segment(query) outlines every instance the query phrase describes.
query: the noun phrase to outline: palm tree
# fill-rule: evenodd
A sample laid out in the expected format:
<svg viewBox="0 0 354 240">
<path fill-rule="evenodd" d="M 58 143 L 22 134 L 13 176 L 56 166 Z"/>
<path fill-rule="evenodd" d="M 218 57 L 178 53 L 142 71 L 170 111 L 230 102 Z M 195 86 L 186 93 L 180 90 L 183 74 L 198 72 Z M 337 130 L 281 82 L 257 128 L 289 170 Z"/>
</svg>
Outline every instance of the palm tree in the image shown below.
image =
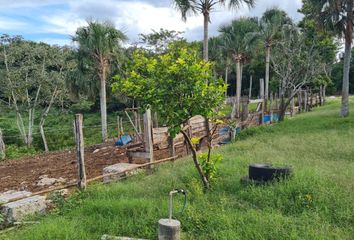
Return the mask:
<svg viewBox="0 0 354 240">
<path fill-rule="evenodd" d="M 250 34 L 256 31 L 258 27 L 257 23 L 257 19 L 251 18 L 239 18 L 241 19 L 234 20 L 228 25 L 221 26 L 219 30 L 224 41 L 226 51 L 228 52 L 231 58 L 236 64 L 236 102 L 234 102 L 232 110 L 231 119 L 235 118 L 236 114 L 239 115 L 240 109 L 241 88 L 242 72 L 242 63 L 249 58 L 248 53 L 250 46 Z"/>
<path fill-rule="evenodd" d="M 90 60 L 95 67 L 94 71 L 100 82 L 100 102 L 101 118 L 102 138 L 103 142 L 107 140 L 107 121 L 106 98 L 106 88 L 107 74 L 108 74 L 115 55 L 118 51 L 122 42 L 126 40 L 127 38 L 125 34 L 115 28 L 113 24 L 107 22 L 99 23 L 101 22 L 90 21 L 87 26 L 78 28 L 75 35 L 71 39 L 79 44 L 79 52 L 78 56 L 83 59 Z"/>
<path fill-rule="evenodd" d="M 191 14 L 199 14 L 199 13 L 203 14 L 204 22 L 204 27 L 203 50 L 203 58 L 208 62 L 208 25 L 210 22 L 210 13 L 214 10 L 216 5 L 228 5 L 229 9 L 236 9 L 240 7 L 244 3 L 250 7 L 254 7 L 255 0 L 228 0 L 230 1 L 222 0 L 173 0 L 174 4 L 177 9 L 181 12 L 183 21 L 186 21 L 188 15 Z"/>
<path fill-rule="evenodd" d="M 312 18 L 317 20 L 320 25 L 335 34 L 341 38 L 343 37 L 345 41 L 343 74 L 342 93 L 341 116 L 346 118 L 349 114 L 349 76 L 351 56 L 351 52 L 353 36 L 353 4 L 354 6 L 353 0 L 306 0 L 303 7 L 302 11 L 308 16 Z"/>
<path fill-rule="evenodd" d="M 276 8 L 272 8 L 274 9 L 267 10 L 263 15 L 259 23 L 259 31 L 254 35 L 258 35 L 264 43 L 266 52 L 266 59 L 265 82 L 265 93 L 264 97 L 265 103 L 265 109 L 267 109 L 267 104 L 269 96 L 269 73 L 270 65 L 271 49 L 274 44 L 279 36 L 281 29 L 284 24 L 291 24 L 292 22 L 285 12 Z"/>
</svg>

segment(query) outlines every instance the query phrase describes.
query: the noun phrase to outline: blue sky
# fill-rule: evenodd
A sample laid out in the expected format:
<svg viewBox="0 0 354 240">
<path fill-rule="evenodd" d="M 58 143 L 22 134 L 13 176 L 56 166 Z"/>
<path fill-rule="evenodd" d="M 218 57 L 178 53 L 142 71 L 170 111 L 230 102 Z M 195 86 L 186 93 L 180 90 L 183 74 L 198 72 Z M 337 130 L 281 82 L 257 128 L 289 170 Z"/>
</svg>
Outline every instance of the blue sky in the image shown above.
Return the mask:
<svg viewBox="0 0 354 240">
<path fill-rule="evenodd" d="M 6 33 L 12 35 L 22 35 L 26 39 L 45 42 L 58 45 L 71 44 L 70 35 L 73 35 L 78 27 L 85 25 L 87 19 L 91 19 L 108 20 L 114 23 L 117 27 L 127 34 L 131 42 L 138 41 L 138 33 L 148 33 L 153 29 L 157 30 L 163 28 L 172 30 L 185 31 L 184 35 L 187 39 L 192 40 L 202 39 L 202 26 L 203 22 L 201 16 L 192 16 L 188 18 L 187 23 L 182 21 L 178 12 L 172 8 L 170 0 L 86 0 L 0 0 L 0 34 Z M 275 6 L 287 11 L 290 16 L 297 22 L 302 17 L 296 10 L 301 7 L 301 0 L 257 0 L 255 9 L 250 9 L 243 7 L 235 11 L 228 11 L 222 8 L 216 10 L 211 16 L 210 35 L 216 35 L 218 27 L 234 18 L 242 16 L 259 16 L 267 9 Z"/>
</svg>

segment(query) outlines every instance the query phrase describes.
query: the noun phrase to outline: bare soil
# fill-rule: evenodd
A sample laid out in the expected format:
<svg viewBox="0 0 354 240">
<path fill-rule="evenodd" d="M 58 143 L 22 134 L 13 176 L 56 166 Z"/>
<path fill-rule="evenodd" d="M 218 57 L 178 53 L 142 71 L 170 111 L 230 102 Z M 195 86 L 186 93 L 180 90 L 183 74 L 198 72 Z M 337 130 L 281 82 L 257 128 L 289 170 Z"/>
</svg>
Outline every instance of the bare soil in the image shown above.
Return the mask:
<svg viewBox="0 0 354 240">
<path fill-rule="evenodd" d="M 41 176 L 45 175 L 49 178 L 64 178 L 66 183 L 75 183 L 77 176 L 77 168 L 76 153 L 75 148 L 71 150 L 53 152 L 12 160 L 7 160 L 0 162 L 0 192 L 4 192 L 10 190 L 25 190 L 34 192 L 49 188 L 48 186 L 43 187 L 36 184 L 39 182 Z M 85 148 L 85 165 L 87 177 L 88 179 L 102 175 L 103 169 L 104 167 L 118 163 L 128 162 L 128 158 L 126 154 L 127 149 L 132 145 L 121 147 L 114 146 L 114 142 L 110 142 L 92 146 Z M 154 157 L 156 160 L 169 157 L 169 149 L 160 150 L 154 151 Z M 176 152 L 181 155 L 185 155 L 185 148 L 181 146 Z M 143 161 L 135 160 L 134 163 L 143 163 Z"/>
</svg>

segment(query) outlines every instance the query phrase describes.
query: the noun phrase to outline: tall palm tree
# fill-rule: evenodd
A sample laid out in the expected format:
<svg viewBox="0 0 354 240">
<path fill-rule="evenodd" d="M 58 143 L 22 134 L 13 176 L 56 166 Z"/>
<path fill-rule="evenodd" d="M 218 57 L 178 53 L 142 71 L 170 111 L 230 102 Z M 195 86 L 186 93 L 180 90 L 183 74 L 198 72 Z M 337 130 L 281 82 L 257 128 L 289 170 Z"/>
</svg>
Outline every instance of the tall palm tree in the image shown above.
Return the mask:
<svg viewBox="0 0 354 240">
<path fill-rule="evenodd" d="M 250 34 L 257 31 L 258 28 L 257 19 L 251 18 L 239 18 L 241 19 L 234 20 L 228 25 L 221 26 L 219 30 L 224 41 L 225 47 L 231 58 L 235 62 L 236 66 L 236 102 L 234 102 L 232 110 L 231 118 L 235 118 L 237 112 L 238 116 L 240 111 L 240 106 L 242 75 L 242 64 L 248 57 L 248 51 L 250 47 Z"/>
<path fill-rule="evenodd" d="M 99 23 L 101 22 L 90 21 L 87 26 L 78 28 L 75 34 L 71 39 L 79 44 L 79 53 L 80 58 L 89 59 L 95 67 L 94 71 L 100 82 L 100 101 L 101 119 L 102 137 L 102 141 L 107 141 L 107 121 L 106 98 L 106 88 L 107 74 L 108 74 L 112 63 L 120 47 L 121 43 L 127 39 L 126 35 L 115 28 L 113 24 L 107 22 Z"/>
<path fill-rule="evenodd" d="M 187 20 L 187 16 L 191 14 L 199 14 L 199 13 L 203 14 L 204 22 L 204 27 L 203 50 L 203 58 L 208 62 L 208 25 L 210 22 L 210 13 L 214 10 L 216 5 L 228 5 L 229 9 L 236 9 L 240 7 L 244 2 L 248 7 L 253 7 L 255 3 L 255 0 L 228 0 L 230 1 L 222 0 L 173 0 L 175 7 L 182 13 L 182 18 L 185 22 Z"/>
<path fill-rule="evenodd" d="M 353 36 L 353 10 L 354 0 L 304 0 L 304 5 L 302 11 L 309 17 L 317 20 L 320 25 L 345 40 L 344 59 L 343 73 L 342 92 L 342 100 L 340 116 L 347 117 L 349 114 L 349 76 L 351 56 L 351 52 Z"/>
<path fill-rule="evenodd" d="M 259 29 L 260 31 L 256 33 L 261 39 L 264 43 L 266 52 L 266 59 L 265 82 L 265 93 L 264 97 L 265 101 L 265 109 L 267 109 L 267 104 L 269 96 L 269 73 L 270 65 L 271 49 L 274 44 L 279 36 L 281 29 L 284 24 L 291 24 L 292 22 L 285 12 L 276 8 L 272 8 L 274 9 L 267 10 L 263 15 L 259 23 Z"/>
</svg>

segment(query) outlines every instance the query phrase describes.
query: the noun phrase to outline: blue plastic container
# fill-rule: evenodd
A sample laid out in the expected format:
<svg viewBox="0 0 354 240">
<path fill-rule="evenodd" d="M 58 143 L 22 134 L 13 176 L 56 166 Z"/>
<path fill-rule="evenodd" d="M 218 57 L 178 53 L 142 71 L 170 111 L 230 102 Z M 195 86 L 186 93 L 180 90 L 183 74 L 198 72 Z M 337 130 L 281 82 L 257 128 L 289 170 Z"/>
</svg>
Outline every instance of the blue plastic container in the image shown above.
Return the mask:
<svg viewBox="0 0 354 240">
<path fill-rule="evenodd" d="M 133 141 L 132 140 L 132 139 L 130 135 L 128 134 L 126 134 L 122 136 L 115 142 L 115 145 L 120 146 L 126 145 L 127 144 Z"/>
<path fill-rule="evenodd" d="M 270 122 L 271 118 L 270 120 L 270 115 L 264 115 L 264 121 L 263 122 L 265 123 Z"/>
</svg>

